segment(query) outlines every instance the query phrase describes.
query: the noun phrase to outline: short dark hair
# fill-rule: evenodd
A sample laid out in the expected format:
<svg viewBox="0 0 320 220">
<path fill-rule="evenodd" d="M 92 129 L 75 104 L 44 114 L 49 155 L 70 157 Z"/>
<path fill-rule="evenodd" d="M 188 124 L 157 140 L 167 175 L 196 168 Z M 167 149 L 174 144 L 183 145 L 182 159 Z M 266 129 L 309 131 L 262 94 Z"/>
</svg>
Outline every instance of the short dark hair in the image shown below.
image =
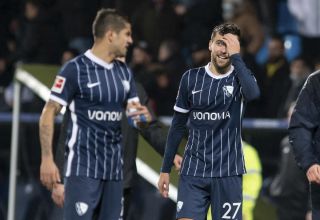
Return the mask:
<svg viewBox="0 0 320 220">
<path fill-rule="evenodd" d="M 121 15 L 114 9 L 107 9 L 103 8 L 98 11 L 93 23 L 92 27 L 93 35 L 96 38 L 102 38 L 107 31 L 110 30 L 116 31 L 117 33 L 121 31 L 125 26 L 128 22 L 129 23 L 128 19 Z"/>
<path fill-rule="evenodd" d="M 211 39 L 211 40 L 218 34 L 222 35 L 229 34 L 229 33 L 235 35 L 240 39 L 241 33 L 240 29 L 236 24 L 230 23 L 225 23 L 214 27 L 212 32 Z"/>
</svg>

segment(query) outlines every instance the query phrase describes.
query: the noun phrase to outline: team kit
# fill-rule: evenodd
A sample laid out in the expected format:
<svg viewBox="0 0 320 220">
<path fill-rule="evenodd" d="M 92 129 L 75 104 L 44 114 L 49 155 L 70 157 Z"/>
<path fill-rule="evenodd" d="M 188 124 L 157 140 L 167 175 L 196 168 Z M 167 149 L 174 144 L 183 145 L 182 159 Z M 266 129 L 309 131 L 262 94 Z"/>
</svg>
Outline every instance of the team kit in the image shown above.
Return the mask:
<svg viewBox="0 0 320 220">
<path fill-rule="evenodd" d="M 135 130 L 141 125 L 148 126 L 148 117 L 142 113 L 144 106 L 140 104 L 134 80 L 134 75 L 125 63 L 116 58 L 126 55 L 127 47 L 132 43 L 130 23 L 114 11 L 104 9 L 99 11 L 93 25 L 95 40 L 93 48 L 69 61 L 61 68 L 52 87 L 50 98 L 43 110 L 40 122 L 40 134 L 42 151 L 41 180 L 48 189 L 54 188 L 54 184 L 61 181 L 56 173 L 57 169 L 52 158 L 51 145 L 46 141 L 52 137 L 51 131 L 53 120 L 63 106 L 67 107 L 71 119 L 68 125 L 64 171 L 64 219 L 89 220 L 93 219 L 116 220 L 122 219 L 123 195 L 123 157 L 121 123 L 124 112 L 129 119 L 135 121 Z M 158 185 L 161 195 L 166 198 L 169 190 L 169 176 L 179 144 L 185 135 L 185 131 L 189 130 L 179 174 L 178 196 L 176 218 L 183 220 L 205 220 L 210 206 L 212 218 L 242 220 L 242 177 L 246 172 L 242 147 L 241 126 L 246 103 L 258 97 L 260 92 L 254 75 L 246 66 L 240 55 L 240 31 L 235 24 L 223 24 L 214 28 L 209 43 L 209 50 L 211 54 L 211 61 L 206 65 L 186 71 L 182 76 L 177 94 L 172 123 L 169 130 Z M 52 171 L 52 175 L 46 175 L 45 171 Z"/>
</svg>

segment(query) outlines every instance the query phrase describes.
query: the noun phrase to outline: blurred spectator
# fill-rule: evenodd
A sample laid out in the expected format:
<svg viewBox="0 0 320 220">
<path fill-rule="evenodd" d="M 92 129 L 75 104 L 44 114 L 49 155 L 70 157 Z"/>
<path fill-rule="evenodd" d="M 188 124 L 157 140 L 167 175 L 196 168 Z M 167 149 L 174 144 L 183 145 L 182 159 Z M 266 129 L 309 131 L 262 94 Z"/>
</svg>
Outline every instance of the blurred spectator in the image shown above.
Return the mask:
<svg viewBox="0 0 320 220">
<path fill-rule="evenodd" d="M 320 55 L 319 57 L 315 58 L 313 65 L 314 63 L 314 71 L 319 70 L 320 70 Z"/>
<path fill-rule="evenodd" d="M 256 148 L 249 143 L 243 141 L 243 147 L 245 162 L 247 173 L 243 177 L 243 220 L 254 220 L 254 208 L 255 208 L 262 184 L 262 167 L 260 158 Z"/>
<path fill-rule="evenodd" d="M 153 56 L 156 57 L 158 53 L 158 49 L 161 42 L 167 39 L 178 39 L 179 33 L 180 33 L 178 17 L 175 13 L 171 4 L 170 0 L 148 0 L 143 3 L 137 9 L 134 13 L 132 18 L 133 34 L 135 41 L 139 41 L 143 40 L 148 43 Z"/>
<path fill-rule="evenodd" d="M 100 0 L 75 0 L 77 1 L 71 0 L 57 0 L 57 10 L 61 13 L 62 33 L 64 34 L 64 38 L 66 42 L 66 46 L 69 48 L 74 48 L 80 52 L 78 53 L 83 53 L 92 46 L 93 41 L 92 36 L 92 31 L 91 29 L 93 20 L 97 11 L 100 9 Z"/>
<path fill-rule="evenodd" d="M 256 76 L 261 90 L 261 116 L 268 118 L 278 118 L 283 104 L 286 98 L 290 87 L 291 81 L 289 76 L 290 70 L 288 61 L 286 60 L 285 53 L 284 43 L 281 37 L 274 35 L 268 43 L 268 59 L 261 72 L 258 72 Z"/>
<path fill-rule="evenodd" d="M 173 86 L 176 90 L 177 92 L 180 80 L 180 79 L 187 67 L 181 54 L 179 45 L 178 44 L 175 40 L 166 40 L 161 43 L 159 50 L 158 56 L 158 60 L 162 66 L 163 65 L 166 68 L 169 74 L 170 81 L 171 81 Z"/>
<path fill-rule="evenodd" d="M 277 13 L 275 13 L 277 10 L 277 5 L 279 1 L 280 0 L 267 0 L 269 1 L 261 0 L 254 0 L 256 1 L 251 1 L 254 6 L 255 4 L 256 12 L 256 13 L 261 21 L 267 34 L 269 34 L 271 35 L 275 33 L 277 21 L 278 17 L 277 18 Z"/>
<path fill-rule="evenodd" d="M 5 55 L 1 55 L 0 53 L 0 112 L 3 111 L 9 111 L 10 109 L 9 105 L 6 103 L 5 98 L 5 93 L 7 89 L 11 82 L 12 82 L 14 73 L 13 72 L 13 67 L 11 63 L 9 63 L 9 62 Z"/>
<path fill-rule="evenodd" d="M 316 57 L 320 57 L 320 18 L 319 14 L 320 8 L 320 0 L 307 0 L 303 1 L 299 0 L 288 0 L 288 7 L 293 16 L 296 18 L 298 26 L 298 30 L 302 38 L 302 47 L 303 55 L 308 59 L 312 60 Z"/>
<path fill-rule="evenodd" d="M 24 86 L 22 86 L 21 91 L 21 97 L 20 95 L 21 103 L 21 111 L 26 112 L 40 112 L 44 105 L 44 101 L 41 99 L 35 96 L 35 95 L 28 87 Z M 13 105 L 14 97 L 14 86 L 13 82 L 6 88 L 4 96 L 6 104 L 12 109 Z"/>
<path fill-rule="evenodd" d="M 14 7 L 14 4 L 19 5 L 17 1 L 19 0 L 13 0 L 11 1 L 0 1 L 0 53 L 2 54 L 8 50 L 9 39 L 11 38 L 10 25 L 10 24 L 16 15 L 19 14 L 18 7 Z M 6 56 L 8 57 L 11 55 L 7 54 Z"/>
<path fill-rule="evenodd" d="M 261 117 L 261 100 L 259 99 L 255 99 L 257 100 L 252 100 L 252 101 L 246 104 L 245 116 L 243 117 L 248 118 L 254 118 Z M 242 59 L 243 59 L 249 69 L 255 74 L 261 71 L 255 59 L 255 55 L 248 53 L 246 49 L 242 47 L 241 50 Z"/>
<path fill-rule="evenodd" d="M 209 63 L 210 61 L 210 56 L 211 58 L 210 52 L 208 49 L 208 44 L 205 43 L 208 41 L 205 41 L 197 43 L 191 45 L 191 66 L 194 67 L 203 66 Z"/>
<path fill-rule="evenodd" d="M 134 44 L 132 58 L 130 65 L 132 69 L 134 69 L 136 70 L 134 71 L 139 71 L 140 66 L 146 66 L 152 63 L 153 58 L 151 50 L 148 43 L 145 41 L 138 41 L 138 42 Z M 134 68 L 138 68 L 136 69 Z"/>
<path fill-rule="evenodd" d="M 249 54 L 256 54 L 261 47 L 264 41 L 264 32 L 262 28 L 262 25 L 257 17 L 256 12 L 253 6 L 249 0 L 223 0 L 222 6 L 223 12 L 223 17 L 225 21 L 237 24 L 241 30 L 241 37 L 243 42 L 244 48 Z"/>
<path fill-rule="evenodd" d="M 287 116 L 290 106 L 297 98 L 301 89 L 305 82 L 311 71 L 306 61 L 301 57 L 296 57 L 290 64 L 290 75 L 291 85 L 288 94 L 281 110 L 281 112 L 282 112 L 280 116 L 285 117 Z"/>
<path fill-rule="evenodd" d="M 80 54 L 76 49 L 70 48 L 68 49 L 67 49 L 62 53 L 61 62 L 62 65 L 66 63 L 68 61 L 72 59 Z"/>
<path fill-rule="evenodd" d="M 295 160 L 293 152 L 293 148 L 289 142 L 289 137 L 287 136 L 282 139 L 280 146 L 281 150 L 281 160 L 279 164 L 278 171 L 274 178 L 272 180 L 268 190 L 269 195 L 272 201 L 275 203 L 278 216 L 278 220 L 301 220 L 305 219 L 309 208 L 308 205 L 308 182 L 306 177 L 304 173 L 298 166 Z M 290 118 L 294 107 L 294 103 L 291 103 L 288 113 L 288 119 Z"/>
<path fill-rule="evenodd" d="M 194 45 L 199 45 L 206 44 L 206 48 L 207 52 L 208 44 L 208 38 L 211 34 L 213 27 L 223 22 L 222 15 L 222 11 L 221 4 L 222 0 L 174 0 L 176 13 L 178 14 L 182 22 L 181 41 L 181 45 L 183 49 L 184 55 L 186 58 L 188 66 L 191 66 L 191 54 L 195 47 L 199 47 Z"/>
<path fill-rule="evenodd" d="M 20 30 L 20 35 L 18 40 L 17 58 L 25 62 L 40 63 L 57 64 L 61 61 L 59 60 L 62 49 L 61 37 L 56 14 L 52 11 L 46 9 L 41 5 L 39 1 L 35 0 L 27 0 L 25 4 L 25 22 L 21 25 Z"/>
<path fill-rule="evenodd" d="M 162 67 L 159 67 L 152 72 L 156 80 L 152 83 L 152 87 L 150 87 L 148 93 L 150 97 L 150 100 L 154 102 L 153 103 L 154 109 L 157 115 L 162 116 L 171 116 L 173 113 L 173 108 L 175 101 L 177 93 L 171 81 L 170 80 L 169 75 L 166 69 Z"/>
<path fill-rule="evenodd" d="M 131 68 L 134 74 L 135 79 L 143 85 L 147 92 L 150 90 L 151 85 L 154 80 L 154 77 L 151 72 L 155 65 L 152 61 L 152 56 L 150 48 L 147 42 L 143 41 L 140 41 L 134 45 L 132 53 L 132 57 L 131 61 L 129 65 Z"/>
<path fill-rule="evenodd" d="M 134 15 L 133 14 L 142 3 L 146 1 L 151 1 L 149 0 L 136 0 L 132 1 L 124 0 L 102 0 L 102 2 L 114 2 L 114 7 L 120 12 L 124 14 L 130 18 Z M 102 5 L 105 7 L 106 4 Z M 108 6 L 111 7 L 113 6 Z"/>
</svg>

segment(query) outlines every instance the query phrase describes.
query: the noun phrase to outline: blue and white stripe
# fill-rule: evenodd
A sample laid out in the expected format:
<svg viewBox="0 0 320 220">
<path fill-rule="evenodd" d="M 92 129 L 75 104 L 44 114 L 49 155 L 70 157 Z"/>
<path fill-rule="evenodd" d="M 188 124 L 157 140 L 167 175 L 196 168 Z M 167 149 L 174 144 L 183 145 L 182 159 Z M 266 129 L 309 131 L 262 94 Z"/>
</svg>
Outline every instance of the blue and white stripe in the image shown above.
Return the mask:
<svg viewBox="0 0 320 220">
<path fill-rule="evenodd" d="M 66 163 L 66 176 L 76 175 L 77 176 L 85 176 L 97 179 L 116 180 L 121 180 L 123 177 L 122 166 L 121 125 L 121 115 L 126 102 L 139 101 L 137 96 L 133 79 L 129 70 L 125 64 L 119 61 L 115 61 L 112 63 L 107 63 L 92 54 L 91 51 L 87 51 L 84 55 L 80 55 L 65 65 L 59 74 L 67 80 L 61 93 L 51 92 L 50 99 L 70 108 L 72 122 L 70 125 L 71 135 L 68 135 L 68 157 Z M 107 117 L 111 115 L 118 115 L 115 118 Z"/>
<path fill-rule="evenodd" d="M 245 173 L 241 140 L 241 122 L 243 106 L 243 101 L 240 84 L 236 77 L 236 72 L 233 66 L 225 75 L 217 75 L 211 72 L 208 64 L 207 66 L 189 70 L 183 76 L 179 88 L 178 96 L 174 108 L 175 111 L 189 114 L 189 136 L 184 155 L 184 158 L 180 174 L 187 175 L 205 177 L 220 177 L 238 175 Z M 229 91 L 225 88 L 233 88 Z"/>
</svg>

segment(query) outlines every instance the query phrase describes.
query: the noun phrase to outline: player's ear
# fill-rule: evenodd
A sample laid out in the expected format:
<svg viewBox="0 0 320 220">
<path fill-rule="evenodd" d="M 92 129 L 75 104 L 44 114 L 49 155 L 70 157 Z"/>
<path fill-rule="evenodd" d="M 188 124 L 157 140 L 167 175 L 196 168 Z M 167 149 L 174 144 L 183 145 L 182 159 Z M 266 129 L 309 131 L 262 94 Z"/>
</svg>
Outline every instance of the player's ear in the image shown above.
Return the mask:
<svg viewBox="0 0 320 220">
<path fill-rule="evenodd" d="M 109 30 L 105 33 L 105 36 L 109 43 L 111 43 L 113 40 L 113 34 L 114 36 L 113 31 Z"/>
<path fill-rule="evenodd" d="M 208 46 L 209 51 L 212 51 L 212 47 L 211 49 L 212 46 L 212 42 L 213 44 L 212 40 L 210 40 Z"/>
</svg>

